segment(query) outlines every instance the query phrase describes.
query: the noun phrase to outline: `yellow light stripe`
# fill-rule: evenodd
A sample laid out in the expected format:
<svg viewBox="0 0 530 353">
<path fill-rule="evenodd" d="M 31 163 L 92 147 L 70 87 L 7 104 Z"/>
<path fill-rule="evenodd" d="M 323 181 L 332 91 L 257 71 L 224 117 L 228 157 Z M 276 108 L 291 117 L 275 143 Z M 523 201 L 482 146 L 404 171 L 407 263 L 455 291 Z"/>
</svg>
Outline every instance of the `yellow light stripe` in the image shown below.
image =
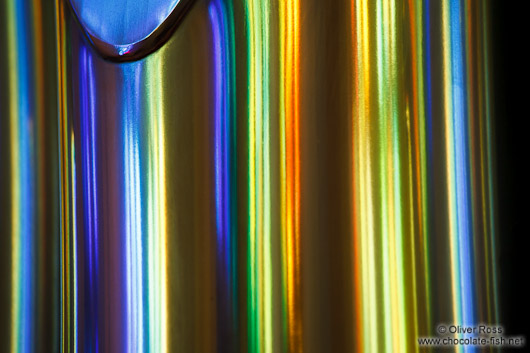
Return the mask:
<svg viewBox="0 0 530 353">
<path fill-rule="evenodd" d="M 11 179 L 12 183 L 11 192 L 11 242 L 12 246 L 11 275 L 12 290 L 11 295 L 11 352 L 15 353 L 19 351 L 20 324 L 20 273 L 19 275 L 21 257 L 20 254 L 21 249 L 20 244 L 20 215 L 21 209 L 20 204 L 21 192 L 19 162 L 19 152 L 20 148 L 18 142 L 19 131 L 18 130 L 18 118 L 19 114 L 18 109 L 18 84 L 17 75 L 18 69 L 17 27 L 14 0 L 7 0 L 6 5 L 8 35 L 7 40 L 8 51 L 7 56 L 9 68 L 8 73 L 9 88 L 10 92 L 9 107 L 9 126 L 11 139 L 10 143 L 11 173 Z"/>
<path fill-rule="evenodd" d="M 449 205 L 448 210 L 449 235 L 452 283 L 453 315 L 453 320 L 458 323 L 462 318 L 460 310 L 459 271 L 459 262 L 456 245 L 457 241 L 456 207 L 453 187 L 455 182 L 452 176 L 455 166 L 453 158 L 452 144 L 453 139 L 452 118 L 453 114 L 452 101 L 452 88 L 451 79 L 452 75 L 451 62 L 450 22 L 449 7 L 449 1 L 442 2 L 442 30 L 443 52 L 443 67 L 444 73 L 443 77 L 444 89 L 444 111 L 446 160 L 447 170 L 447 192 Z"/>
</svg>

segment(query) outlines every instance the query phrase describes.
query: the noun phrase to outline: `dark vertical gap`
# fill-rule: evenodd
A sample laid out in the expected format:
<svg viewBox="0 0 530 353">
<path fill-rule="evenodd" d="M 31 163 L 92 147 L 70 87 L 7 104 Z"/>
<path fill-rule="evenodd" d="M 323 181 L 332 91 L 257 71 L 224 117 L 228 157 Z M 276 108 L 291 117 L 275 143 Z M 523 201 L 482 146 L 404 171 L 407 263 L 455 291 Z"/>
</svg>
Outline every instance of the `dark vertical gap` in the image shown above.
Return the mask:
<svg viewBox="0 0 530 353">
<path fill-rule="evenodd" d="M 498 215 L 497 219 L 498 289 L 500 296 L 500 314 L 499 323 L 505 325 L 505 336 L 525 335 L 528 340 L 529 334 L 528 314 L 530 293 L 525 274 L 529 268 L 527 212 L 528 208 L 528 180 L 525 166 L 528 162 L 528 150 L 526 130 L 522 124 L 528 114 L 524 106 L 528 99 L 523 76 L 528 67 L 526 56 L 523 49 L 527 40 L 526 32 L 527 22 L 525 12 L 513 2 L 496 0 L 491 2 L 490 19 L 490 27 L 492 50 L 492 94 L 492 101 L 494 109 L 493 134 L 495 151 L 496 203 Z"/>
</svg>

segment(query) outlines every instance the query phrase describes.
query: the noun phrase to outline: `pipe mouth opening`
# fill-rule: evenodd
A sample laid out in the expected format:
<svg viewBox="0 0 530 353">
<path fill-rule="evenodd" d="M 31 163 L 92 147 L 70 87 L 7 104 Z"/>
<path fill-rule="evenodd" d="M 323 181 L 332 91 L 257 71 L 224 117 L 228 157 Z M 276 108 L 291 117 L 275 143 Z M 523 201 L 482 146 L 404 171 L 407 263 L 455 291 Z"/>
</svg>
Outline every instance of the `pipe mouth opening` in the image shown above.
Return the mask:
<svg viewBox="0 0 530 353">
<path fill-rule="evenodd" d="M 128 0 L 66 0 L 83 32 L 96 51 L 105 59 L 117 62 L 133 61 L 141 59 L 160 48 L 169 38 L 185 16 L 195 0 L 147 0 L 132 2 Z"/>
</svg>

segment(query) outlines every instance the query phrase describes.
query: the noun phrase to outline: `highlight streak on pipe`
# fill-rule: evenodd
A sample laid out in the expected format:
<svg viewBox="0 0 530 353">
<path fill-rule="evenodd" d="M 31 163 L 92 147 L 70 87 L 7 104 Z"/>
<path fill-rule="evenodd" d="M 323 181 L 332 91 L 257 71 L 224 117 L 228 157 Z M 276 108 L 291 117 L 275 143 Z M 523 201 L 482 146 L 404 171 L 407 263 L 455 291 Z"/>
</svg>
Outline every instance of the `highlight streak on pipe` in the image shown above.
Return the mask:
<svg viewBox="0 0 530 353">
<path fill-rule="evenodd" d="M 83 199 L 87 200 L 83 208 L 85 212 L 84 217 L 85 230 L 83 234 L 84 248 L 88 250 L 84 257 L 86 265 L 82 267 L 86 269 L 85 276 L 88 283 L 87 291 L 89 294 L 84 304 L 85 310 L 91 314 L 85 316 L 84 325 L 88 345 L 82 348 L 95 351 L 99 351 L 99 328 L 101 324 L 97 315 L 99 300 L 98 295 L 100 285 L 99 246 L 98 198 L 97 194 L 98 186 L 98 181 L 96 165 L 97 158 L 96 119 L 96 103 L 94 98 L 95 92 L 92 54 L 88 52 L 87 48 L 83 47 L 81 51 L 80 60 L 81 73 L 80 77 L 82 102 L 81 135 L 82 142 L 81 155 L 83 169 L 82 180 Z M 70 293 L 76 290 L 71 281 L 71 276 L 76 276 L 76 273 L 71 273 L 68 279 L 69 286 L 73 287 Z M 71 311 L 76 311 L 79 304 L 71 297 L 72 306 Z M 72 248 L 71 260 L 77 257 L 78 248 Z M 72 201 L 72 220 L 76 220 L 75 205 Z M 73 223 L 69 231 L 72 239 L 76 231 Z M 70 324 L 72 329 L 76 330 L 79 322 L 74 321 Z M 74 165 L 76 161 L 72 153 L 70 164 Z M 68 266 L 69 271 L 74 271 L 75 264 Z M 75 182 L 73 175 L 70 175 L 72 186 Z M 78 344 L 73 340 L 73 346 Z"/>
<path fill-rule="evenodd" d="M 302 340 L 302 322 L 300 270 L 300 138 L 299 134 L 300 116 L 300 97 L 299 93 L 300 81 L 300 4 L 298 0 L 281 2 L 280 7 L 280 20 L 281 64 L 280 77 L 284 79 L 280 89 L 280 127 L 281 199 L 282 257 L 283 261 L 282 268 L 284 277 L 283 282 L 283 304 L 286 308 L 287 346 L 289 352 L 299 352 L 303 351 Z"/>
<path fill-rule="evenodd" d="M 12 217 L 11 222 L 12 260 L 11 327 L 11 352 L 18 352 L 19 348 L 21 331 L 20 324 L 20 294 L 21 282 L 19 270 L 21 265 L 20 244 L 20 238 L 21 226 L 19 217 L 21 208 L 20 201 L 20 186 L 21 182 L 20 177 L 20 171 L 18 166 L 19 156 L 18 136 L 19 134 L 18 118 L 19 100 L 18 64 L 18 60 L 16 11 L 15 1 L 7 1 L 7 24 L 8 30 L 12 35 L 8 37 L 8 59 L 11 70 L 9 72 L 9 89 L 11 92 L 9 104 L 10 134 L 13 140 L 11 148 L 11 177 L 13 184 L 11 197 Z"/>
<path fill-rule="evenodd" d="M 384 330 L 385 334 L 384 346 L 386 352 L 390 352 L 395 345 L 398 335 L 389 334 L 396 329 L 396 303 L 392 299 L 396 297 L 395 284 L 395 265 L 392 251 L 397 250 L 394 237 L 393 210 L 393 193 L 391 167 L 393 160 L 392 147 L 392 115 L 393 93 L 390 88 L 391 82 L 390 71 L 391 67 L 391 39 L 387 28 L 384 24 L 390 25 L 388 15 L 387 4 L 386 0 L 379 0 L 376 5 L 377 67 L 377 97 L 378 121 L 380 141 L 379 146 L 379 180 L 381 187 L 381 198 L 378 203 L 381 207 L 380 213 L 381 217 L 382 254 L 383 292 L 384 311 L 386 316 Z"/>
<path fill-rule="evenodd" d="M 73 300 L 75 303 L 79 301 L 78 288 L 78 262 L 77 251 L 74 251 L 73 254 Z M 73 352 L 78 352 L 78 345 L 79 329 L 78 322 L 78 311 L 77 307 L 74 307 L 73 318 L 74 325 L 73 344 Z M 76 170 L 75 165 L 73 162 L 71 166 L 72 182 L 72 192 L 75 200 L 76 194 Z M 77 243 L 78 239 L 76 218 L 74 215 L 73 220 L 73 232 L 72 236 L 73 240 L 73 249 L 77 249 Z M 71 145 L 72 157 L 75 161 L 75 137 L 72 131 L 71 136 Z M 74 202 L 73 207 L 73 214 L 76 215 L 76 208 Z"/>
<path fill-rule="evenodd" d="M 422 219 L 421 188 L 419 188 L 420 182 L 414 183 L 414 179 L 420 180 L 420 174 L 421 162 L 419 155 L 418 109 L 418 66 L 421 71 L 421 65 L 413 61 L 412 68 L 412 109 L 410 109 L 410 97 L 405 94 L 405 106 L 407 134 L 407 169 L 408 175 L 407 182 L 407 195 L 408 199 L 407 206 L 410 211 L 408 230 L 409 234 L 405 234 L 410 242 L 409 252 L 411 265 L 404 270 L 410 274 L 409 284 L 406 296 L 408 300 L 404 307 L 408 304 L 412 307 L 412 313 L 409 317 L 412 322 L 410 326 L 413 332 L 413 336 L 418 337 L 418 314 L 417 301 L 418 293 L 416 268 L 417 258 L 416 260 L 415 241 L 414 236 L 416 227 L 418 230 L 418 234 L 422 234 Z M 409 10 L 409 19 L 411 42 L 411 51 L 413 57 L 418 57 L 418 43 L 417 31 L 418 22 L 415 14 L 417 10 L 416 5 L 409 0 L 408 4 Z M 418 227 L 415 223 L 415 217 L 414 209 L 418 210 Z M 412 147 L 413 140 L 416 148 L 413 156 Z M 415 190 L 419 198 L 415 201 L 414 194 Z M 418 62 L 423 58 L 420 56 Z"/>
<path fill-rule="evenodd" d="M 139 174 L 140 164 L 139 145 L 141 124 L 137 114 L 140 110 L 138 101 L 131 102 L 127 97 L 134 97 L 134 93 L 139 91 L 139 80 L 143 66 L 139 64 L 129 64 L 124 67 L 124 78 L 133 78 L 133 82 L 124 89 L 126 106 L 123 112 L 124 129 L 125 171 L 125 182 L 124 187 L 126 211 L 126 222 L 127 228 L 125 234 L 126 241 L 127 295 L 127 352 L 142 352 L 148 343 L 144 344 L 144 339 L 149 332 L 144 332 L 144 326 L 149 327 L 146 323 L 150 318 L 144 316 L 144 308 L 149 308 L 149 302 L 145 302 L 143 286 L 144 282 L 145 264 L 144 254 L 151 255 L 150 243 L 148 249 L 144 249 L 144 242 L 142 229 L 145 219 L 142 215 L 141 188 L 143 188 L 142 181 Z"/>
<path fill-rule="evenodd" d="M 352 100 L 352 105 L 350 109 L 353 121 L 351 129 L 352 143 L 351 157 L 350 161 L 351 165 L 353 187 L 351 195 L 351 230 L 353 234 L 352 245 L 353 263 L 354 271 L 353 269 L 354 301 L 353 308 L 356 313 L 354 323 L 357 332 L 354 333 L 357 338 L 355 348 L 358 351 L 363 351 L 365 346 L 366 332 L 366 327 L 362 325 L 365 318 L 365 313 L 363 305 L 363 290 L 362 243 L 359 217 L 356 216 L 359 209 L 359 198 L 360 190 L 356 188 L 360 184 L 359 161 L 358 149 L 360 146 L 354 142 L 359 140 L 359 122 L 361 115 L 361 104 L 365 102 L 360 100 L 363 89 L 360 81 L 361 75 L 360 52 L 361 46 L 362 28 L 360 20 L 360 0 L 352 0 L 350 3 L 350 16 L 352 56 L 353 75 Z"/>
<path fill-rule="evenodd" d="M 248 0 L 246 10 L 249 32 L 249 90 L 248 94 L 249 104 L 249 168 L 248 172 L 249 182 L 249 241 L 248 272 L 249 350 L 253 352 L 271 352 L 273 347 L 272 306 L 272 279 L 271 230 L 270 150 L 269 71 L 269 1 Z"/>
<path fill-rule="evenodd" d="M 123 74 L 126 96 L 123 100 L 125 104 L 121 107 L 124 130 L 126 180 L 124 190 L 126 197 L 127 217 L 126 221 L 127 267 L 127 352 L 167 352 L 167 255 L 166 251 L 167 235 L 165 179 L 164 107 L 161 103 L 164 99 L 163 87 L 161 86 L 162 64 L 159 56 L 153 56 L 143 61 L 124 65 Z M 139 99 L 142 91 L 146 99 Z"/>
<path fill-rule="evenodd" d="M 474 325 L 473 294 L 471 275 L 471 264 L 473 255 L 470 249 L 470 243 L 471 232 L 469 228 L 468 189 L 467 151 L 468 147 L 466 142 L 467 128 L 465 124 L 465 102 L 463 97 L 464 87 L 462 42 L 463 38 L 460 30 L 461 18 L 460 1 L 452 1 L 443 5 L 443 34 L 445 46 L 444 58 L 445 118 L 447 164 L 448 168 L 447 181 L 449 200 L 449 213 L 451 252 L 452 262 L 454 313 L 456 321 L 468 325 Z"/>
<path fill-rule="evenodd" d="M 358 344 L 366 351 L 378 351 L 379 341 L 377 323 L 378 314 L 376 286 L 375 242 L 373 189 L 372 184 L 373 177 L 372 163 L 371 133 L 370 129 L 372 112 L 373 109 L 370 104 L 370 94 L 373 89 L 372 77 L 374 72 L 371 63 L 372 44 L 370 30 L 373 19 L 370 19 L 368 9 L 369 4 L 367 0 L 356 0 L 352 15 L 352 24 L 355 28 L 354 50 L 356 67 L 354 68 L 355 76 L 354 97 L 352 110 L 353 114 L 353 144 L 354 196 L 354 210 L 358 211 L 351 217 L 355 219 L 354 226 L 354 232 L 356 236 L 354 245 L 356 253 L 360 254 L 360 259 L 356 263 L 360 267 L 359 274 L 360 280 L 359 284 L 361 300 L 358 305 L 357 311 L 362 318 L 361 322 L 362 342 Z"/>
<path fill-rule="evenodd" d="M 31 5 L 25 1 L 14 1 L 8 0 L 7 5 L 8 50 L 7 57 L 10 68 L 8 75 L 10 93 L 9 106 L 9 127 L 11 139 L 11 178 L 12 182 L 11 201 L 11 236 L 12 250 L 11 279 L 12 283 L 11 302 L 11 352 L 29 352 L 32 348 L 32 343 L 36 337 L 33 322 L 36 318 L 35 311 L 35 287 L 34 240 L 37 230 L 35 226 L 35 192 L 34 167 L 35 161 L 33 129 L 35 124 L 31 92 L 33 73 L 31 67 L 31 34 L 26 25 L 26 17 L 30 15 Z"/>
<path fill-rule="evenodd" d="M 409 154 L 409 164 L 411 201 L 410 209 L 417 212 L 411 212 L 412 219 L 410 235 L 411 243 L 410 253 L 412 258 L 413 289 L 412 287 L 413 305 L 414 335 L 418 336 L 419 331 L 418 327 L 420 320 L 426 329 L 430 333 L 430 305 L 419 305 L 420 298 L 424 298 L 425 302 L 429 303 L 429 278 L 426 272 L 417 273 L 417 267 L 422 268 L 426 271 L 429 267 L 428 248 L 428 227 L 429 229 L 427 182 L 427 160 L 428 156 L 426 132 L 427 128 L 426 117 L 426 100 L 424 80 L 425 64 L 424 46 L 426 40 L 423 35 L 424 15 L 422 0 L 408 0 L 411 38 L 412 74 L 412 122 L 408 121 L 408 125 L 413 132 L 413 136 L 409 140 L 409 150 L 414 149 Z M 417 228 L 418 240 L 413 236 Z M 423 252 L 423 257 L 417 255 L 418 251 Z M 421 320 L 422 316 L 426 320 Z"/>
<path fill-rule="evenodd" d="M 158 220 L 160 235 L 160 245 L 159 252 L 160 254 L 159 273 L 158 281 L 160 286 L 158 295 L 159 297 L 159 303 L 157 308 L 159 316 L 159 352 L 164 353 L 168 352 L 168 316 L 167 309 L 169 306 L 167 291 L 168 274 L 167 267 L 167 243 L 168 239 L 167 222 L 167 201 L 166 196 L 167 192 L 166 188 L 167 182 L 165 166 L 166 166 L 165 129 L 163 117 L 165 117 L 163 106 L 164 99 L 158 99 L 159 109 L 159 115 L 156 124 L 157 140 L 156 138 L 158 152 L 156 170 L 158 171 L 157 176 L 157 191 L 159 209 L 158 210 Z M 160 78 L 164 75 L 162 62 L 158 62 L 156 66 L 158 70 L 156 76 Z M 164 88 L 161 82 L 158 86 L 158 97 L 163 97 Z"/>
<path fill-rule="evenodd" d="M 76 215 L 73 211 L 73 203 L 70 198 L 70 192 L 74 184 L 71 178 L 70 172 L 76 169 L 69 165 L 75 164 L 69 151 L 69 138 L 72 132 L 67 120 L 68 108 L 66 66 L 68 34 L 65 27 L 64 1 L 57 0 L 55 3 L 57 54 L 58 116 L 59 156 L 60 196 L 60 246 L 61 250 L 60 267 L 61 278 L 60 283 L 61 288 L 60 295 L 61 303 L 60 307 L 61 315 L 60 350 L 64 352 L 76 351 L 77 347 L 76 336 L 71 336 L 71 330 L 77 331 L 76 324 L 72 325 L 72 315 L 71 306 L 75 304 L 75 298 L 71 297 L 72 289 L 71 282 L 70 259 L 72 253 L 69 242 L 70 237 L 73 232 L 71 220 Z"/>
<path fill-rule="evenodd" d="M 152 56 L 147 61 L 147 75 L 150 79 L 149 103 L 152 107 L 148 128 L 151 133 L 148 158 L 150 167 L 149 187 L 150 221 L 149 238 L 150 236 L 149 277 L 148 282 L 150 286 L 149 300 L 150 320 L 149 345 L 148 351 L 157 352 L 167 352 L 168 348 L 167 333 L 167 247 L 166 192 L 165 188 L 166 182 L 165 162 L 164 109 L 164 89 L 161 78 L 163 74 L 163 64 L 160 56 Z"/>
<path fill-rule="evenodd" d="M 235 197 L 235 115 L 232 101 L 235 96 L 233 91 L 234 84 L 232 74 L 233 70 L 231 64 L 233 60 L 233 29 L 231 4 L 222 0 L 211 0 L 208 9 L 209 17 L 212 29 L 212 43 L 214 55 L 214 131 L 216 224 L 217 242 L 217 285 L 218 305 L 217 311 L 218 337 L 218 347 L 220 351 L 230 350 L 234 345 L 238 327 L 237 322 L 237 252 L 236 244 L 237 238 Z"/>
</svg>

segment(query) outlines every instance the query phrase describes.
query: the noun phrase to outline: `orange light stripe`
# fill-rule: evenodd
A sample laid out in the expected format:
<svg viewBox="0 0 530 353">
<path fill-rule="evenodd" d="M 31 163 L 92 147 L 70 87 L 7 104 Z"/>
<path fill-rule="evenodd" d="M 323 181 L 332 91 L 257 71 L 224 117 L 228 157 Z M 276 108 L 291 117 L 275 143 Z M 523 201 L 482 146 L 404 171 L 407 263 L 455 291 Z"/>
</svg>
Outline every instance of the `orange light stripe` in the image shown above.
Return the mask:
<svg viewBox="0 0 530 353">
<path fill-rule="evenodd" d="M 357 190 L 358 180 L 356 172 L 357 168 L 356 147 L 354 142 L 358 140 L 356 124 L 357 124 L 358 110 L 360 106 L 359 95 L 359 84 L 358 55 L 357 44 L 360 39 L 357 32 L 356 13 L 357 9 L 355 0 L 350 1 L 351 37 L 352 41 L 351 45 L 352 49 L 353 77 L 353 92 L 351 112 L 352 121 L 351 130 L 352 145 L 351 156 L 352 189 L 351 191 L 352 217 L 353 249 L 354 257 L 353 261 L 354 271 L 354 327 L 356 330 L 355 350 L 359 352 L 363 352 L 364 343 L 363 338 L 362 315 L 359 314 L 363 312 L 362 299 L 362 281 L 361 240 L 359 230 L 359 210 L 357 200 L 359 196 L 356 192 Z"/>
<path fill-rule="evenodd" d="M 283 44 L 284 56 L 284 114 L 285 134 L 285 183 L 283 192 L 285 205 L 284 235 L 286 248 L 285 257 L 287 276 L 286 285 L 288 351 L 293 352 L 302 352 L 302 338 L 300 275 L 300 136 L 299 132 L 300 124 L 300 78 L 299 65 L 300 39 L 299 35 L 300 27 L 299 7 L 300 3 L 296 0 L 284 4 L 283 11 L 284 40 Z"/>
</svg>

